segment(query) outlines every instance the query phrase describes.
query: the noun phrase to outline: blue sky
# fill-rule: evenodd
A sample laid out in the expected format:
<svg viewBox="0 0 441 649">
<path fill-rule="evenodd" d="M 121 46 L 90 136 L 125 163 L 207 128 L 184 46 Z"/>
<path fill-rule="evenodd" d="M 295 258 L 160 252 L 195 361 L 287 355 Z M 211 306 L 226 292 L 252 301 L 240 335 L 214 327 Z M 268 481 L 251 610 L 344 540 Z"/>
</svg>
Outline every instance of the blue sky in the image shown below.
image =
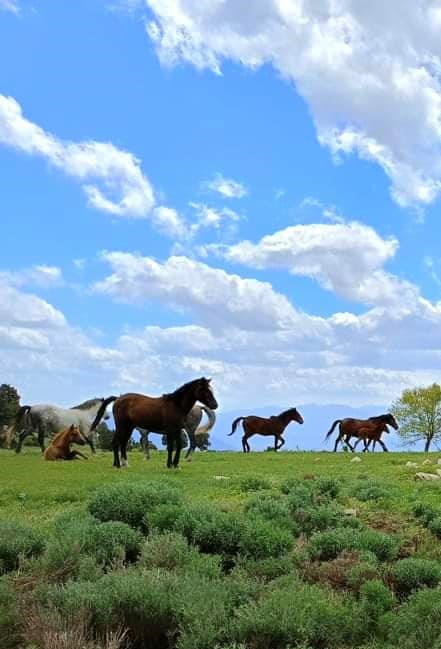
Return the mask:
<svg viewBox="0 0 441 649">
<path fill-rule="evenodd" d="M 435 31 L 440 18 L 435 2 L 405 2 L 400 26 L 376 1 L 368 13 L 349 0 L 339 4 L 326 0 L 311 9 L 294 0 L 278 3 L 262 0 L 251 6 L 229 0 L 198 5 L 197 0 L 129 1 L 79 0 L 74 3 L 0 0 L 0 182 L 1 188 L 0 341 L 4 363 L 1 380 L 17 385 L 26 401 L 54 401 L 67 404 L 96 395 L 133 390 L 156 394 L 201 374 L 212 374 L 224 407 L 313 402 L 358 404 L 387 403 L 408 386 L 440 380 L 441 270 L 439 208 L 441 181 L 441 126 L 440 47 Z M 374 41 L 384 28 L 388 35 L 380 46 Z"/>
</svg>

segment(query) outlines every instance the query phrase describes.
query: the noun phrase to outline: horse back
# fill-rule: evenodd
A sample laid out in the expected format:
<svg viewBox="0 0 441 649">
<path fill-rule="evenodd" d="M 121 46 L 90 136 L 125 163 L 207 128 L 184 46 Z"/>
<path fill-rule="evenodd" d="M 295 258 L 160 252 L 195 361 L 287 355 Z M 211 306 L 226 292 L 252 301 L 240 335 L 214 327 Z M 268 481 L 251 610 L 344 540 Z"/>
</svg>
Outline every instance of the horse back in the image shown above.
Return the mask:
<svg viewBox="0 0 441 649">
<path fill-rule="evenodd" d="M 173 426 L 178 425 L 182 427 L 185 419 L 177 410 L 172 402 L 165 397 L 152 397 L 145 395 L 134 393 L 128 393 L 118 398 L 113 405 L 113 413 L 115 421 L 122 424 L 126 423 L 132 426 L 144 428 L 148 430 L 157 430 L 161 431 Z"/>
</svg>

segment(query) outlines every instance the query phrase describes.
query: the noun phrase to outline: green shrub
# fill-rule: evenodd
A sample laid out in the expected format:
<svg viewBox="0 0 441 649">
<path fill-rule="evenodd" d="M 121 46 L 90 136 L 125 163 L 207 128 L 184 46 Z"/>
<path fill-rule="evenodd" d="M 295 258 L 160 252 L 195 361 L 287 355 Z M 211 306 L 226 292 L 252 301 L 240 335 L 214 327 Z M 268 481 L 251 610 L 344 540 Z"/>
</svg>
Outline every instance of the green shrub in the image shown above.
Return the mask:
<svg viewBox="0 0 441 649">
<path fill-rule="evenodd" d="M 292 518 L 290 508 L 286 499 L 268 494 L 257 494 L 245 504 L 245 511 L 252 514 L 257 515 L 265 519 L 273 522 L 280 527 L 286 527 L 297 537 L 300 532 L 300 528 L 296 524 Z"/>
<path fill-rule="evenodd" d="M 278 557 L 290 550 L 293 544 L 293 537 L 288 531 L 272 524 L 268 521 L 255 517 L 247 517 L 241 531 L 239 543 L 239 553 L 243 555 L 252 557 L 256 559 L 261 559 L 269 557 Z"/>
<path fill-rule="evenodd" d="M 347 598 L 336 596 L 328 590 L 305 584 L 290 577 L 272 583 L 272 587 L 266 590 L 259 601 L 249 603 L 238 610 L 233 631 L 235 639 L 254 649 L 286 649 L 286 647 L 325 647 L 329 649 L 339 648 L 348 645 L 354 636 L 354 627 L 357 617 L 355 602 L 350 603 Z"/>
<path fill-rule="evenodd" d="M 142 539 L 141 534 L 124 523 L 114 521 L 110 521 L 91 527 L 91 535 L 85 545 L 85 551 L 94 556 L 99 564 L 105 567 L 110 566 L 114 561 L 119 559 L 125 562 L 132 562 L 136 560 L 140 552 Z"/>
<path fill-rule="evenodd" d="M 413 512 L 416 517 L 421 520 L 422 524 L 426 526 L 436 517 L 440 515 L 440 510 L 432 505 L 427 503 L 420 502 L 416 502 L 413 506 Z"/>
<path fill-rule="evenodd" d="M 16 595 L 5 580 L 0 578 L 0 645 L 2 649 L 7 649 L 17 646 L 19 626 L 19 620 L 17 606 Z"/>
<path fill-rule="evenodd" d="M 368 502 L 390 497 L 391 495 L 391 487 L 384 484 L 374 480 L 364 480 L 358 485 L 354 491 L 354 496 L 359 500 L 364 502 Z"/>
<path fill-rule="evenodd" d="M 244 476 L 239 482 L 239 487 L 241 491 L 246 492 L 264 490 L 271 488 L 271 484 L 269 480 L 263 477 L 259 476 Z"/>
<path fill-rule="evenodd" d="M 357 518 L 347 516 L 339 509 L 331 505 L 321 505 L 314 507 L 298 508 L 293 513 L 293 517 L 295 522 L 303 533 L 309 536 L 314 532 L 319 531 L 323 531 L 330 528 L 345 527 L 350 527 L 359 528 L 363 526 Z"/>
<path fill-rule="evenodd" d="M 435 561 L 426 559 L 412 558 L 406 558 L 397 562 L 390 570 L 390 574 L 393 585 L 397 593 L 402 596 L 407 595 L 423 586 L 434 587 L 441 581 L 441 566 Z"/>
<path fill-rule="evenodd" d="M 341 482 L 337 479 L 330 477 L 319 477 L 315 482 L 315 488 L 318 492 L 318 493 L 331 499 L 336 499 L 340 491 L 341 487 Z"/>
<path fill-rule="evenodd" d="M 385 585 L 380 579 L 375 579 L 366 582 L 361 585 L 359 592 L 362 615 L 372 621 L 378 621 L 380 617 L 392 608 L 394 604 L 394 597 L 390 590 Z M 365 623 L 369 624 L 366 619 Z"/>
<path fill-rule="evenodd" d="M 98 489 L 92 497 L 89 503 L 89 512 L 102 522 L 115 521 L 126 523 L 132 527 L 144 530 L 147 522 L 146 514 L 160 504 L 178 504 L 182 501 L 179 492 L 167 483 L 158 481 L 139 484 L 116 484 Z"/>
<path fill-rule="evenodd" d="M 326 560 L 333 559 L 344 550 L 351 550 L 370 551 L 381 561 L 389 561 L 396 557 L 398 550 L 397 541 L 391 536 L 369 529 L 359 530 L 355 530 L 347 528 L 338 528 L 336 529 L 317 533 L 312 536 L 309 545 L 309 550 L 310 556 L 314 559 Z"/>
<path fill-rule="evenodd" d="M 41 535 L 28 527 L 19 523 L 4 520 L 0 522 L 0 574 L 17 569 L 21 558 L 28 558 L 39 555 L 44 550 L 44 543 Z"/>
<path fill-rule="evenodd" d="M 376 557 L 372 553 L 362 552 L 359 556 L 359 563 L 349 569 L 346 575 L 346 584 L 354 593 L 359 593 L 361 588 L 366 582 L 381 579 L 381 574 Z M 372 554 L 372 558 L 368 556 Z"/>
<path fill-rule="evenodd" d="M 415 593 L 395 612 L 388 615 L 384 624 L 388 640 L 393 647 L 400 647 L 400 649 L 438 649 L 441 645 L 441 589 L 426 589 Z"/>
<path fill-rule="evenodd" d="M 236 564 L 236 568 L 243 571 L 252 578 L 258 579 L 264 581 L 271 581 L 284 575 L 289 572 L 293 565 L 289 557 L 285 556 L 280 557 L 271 557 L 263 559 L 255 559 L 248 557 L 240 558 Z"/>
<path fill-rule="evenodd" d="M 431 519 L 427 526 L 430 531 L 436 536 L 441 539 L 441 515 L 437 515 L 432 519 Z"/>
</svg>

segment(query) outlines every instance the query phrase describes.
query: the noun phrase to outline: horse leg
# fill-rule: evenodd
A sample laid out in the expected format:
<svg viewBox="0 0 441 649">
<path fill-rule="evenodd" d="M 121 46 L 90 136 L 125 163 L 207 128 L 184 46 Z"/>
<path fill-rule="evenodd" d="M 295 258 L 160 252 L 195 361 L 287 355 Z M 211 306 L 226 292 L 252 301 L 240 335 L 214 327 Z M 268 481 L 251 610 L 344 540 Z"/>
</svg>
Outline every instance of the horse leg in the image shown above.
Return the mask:
<svg viewBox="0 0 441 649">
<path fill-rule="evenodd" d="M 382 447 L 384 452 L 388 452 L 388 450 L 384 442 L 380 439 L 377 440 Z"/>
<path fill-rule="evenodd" d="M 121 448 L 121 466 L 125 468 L 129 466 L 127 456 L 127 449 L 130 438 L 133 431 L 133 427 L 127 427 L 124 432 L 124 433 L 121 437 L 120 450 Z"/>
<path fill-rule="evenodd" d="M 189 440 L 189 447 L 185 455 L 185 459 L 190 462 L 192 460 L 192 456 L 194 452 L 196 449 L 196 442 L 195 431 L 194 429 L 190 427 L 191 428 L 186 428 Z"/>
<path fill-rule="evenodd" d="M 335 442 L 335 443 L 334 447 L 333 452 L 337 452 L 338 445 L 341 440 L 342 440 L 343 436 L 340 432 Z"/>
<path fill-rule="evenodd" d="M 114 459 L 113 466 L 117 468 L 121 467 L 119 455 L 120 439 L 122 434 L 122 430 L 120 426 L 116 424 L 115 432 L 113 436 L 112 443 L 112 447 L 114 455 Z"/>
<path fill-rule="evenodd" d="M 173 466 L 174 468 L 178 468 L 181 453 L 182 447 L 182 431 L 180 430 L 177 435 L 176 438 L 176 449 L 174 458 L 173 462 Z"/>
<path fill-rule="evenodd" d="M 285 441 L 283 437 L 281 435 L 279 438 L 280 444 L 279 442 L 278 450 L 280 450 L 283 446 L 285 443 Z"/>
<path fill-rule="evenodd" d="M 44 439 L 46 430 L 44 426 L 40 426 L 38 429 L 38 442 L 42 453 L 44 453 L 45 449 Z"/>
<path fill-rule="evenodd" d="M 18 455 L 21 452 L 24 441 L 29 434 L 30 434 L 28 430 L 24 429 L 18 434 L 18 439 L 15 451 Z"/>
</svg>

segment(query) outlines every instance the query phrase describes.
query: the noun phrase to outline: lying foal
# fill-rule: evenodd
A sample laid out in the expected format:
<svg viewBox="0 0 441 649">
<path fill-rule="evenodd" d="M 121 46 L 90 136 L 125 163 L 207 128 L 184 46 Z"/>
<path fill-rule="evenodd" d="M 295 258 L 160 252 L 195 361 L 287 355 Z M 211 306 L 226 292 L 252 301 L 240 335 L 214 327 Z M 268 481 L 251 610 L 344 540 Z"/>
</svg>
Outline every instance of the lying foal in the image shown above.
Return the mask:
<svg viewBox="0 0 441 649">
<path fill-rule="evenodd" d="M 46 449 L 44 453 L 44 459 L 49 461 L 56 460 L 73 460 L 80 457 L 88 460 L 87 456 L 76 450 L 71 450 L 71 444 L 74 443 L 81 445 L 85 445 L 86 441 L 77 425 L 71 425 L 69 428 L 55 435 L 55 436 L 50 444 Z"/>
</svg>

